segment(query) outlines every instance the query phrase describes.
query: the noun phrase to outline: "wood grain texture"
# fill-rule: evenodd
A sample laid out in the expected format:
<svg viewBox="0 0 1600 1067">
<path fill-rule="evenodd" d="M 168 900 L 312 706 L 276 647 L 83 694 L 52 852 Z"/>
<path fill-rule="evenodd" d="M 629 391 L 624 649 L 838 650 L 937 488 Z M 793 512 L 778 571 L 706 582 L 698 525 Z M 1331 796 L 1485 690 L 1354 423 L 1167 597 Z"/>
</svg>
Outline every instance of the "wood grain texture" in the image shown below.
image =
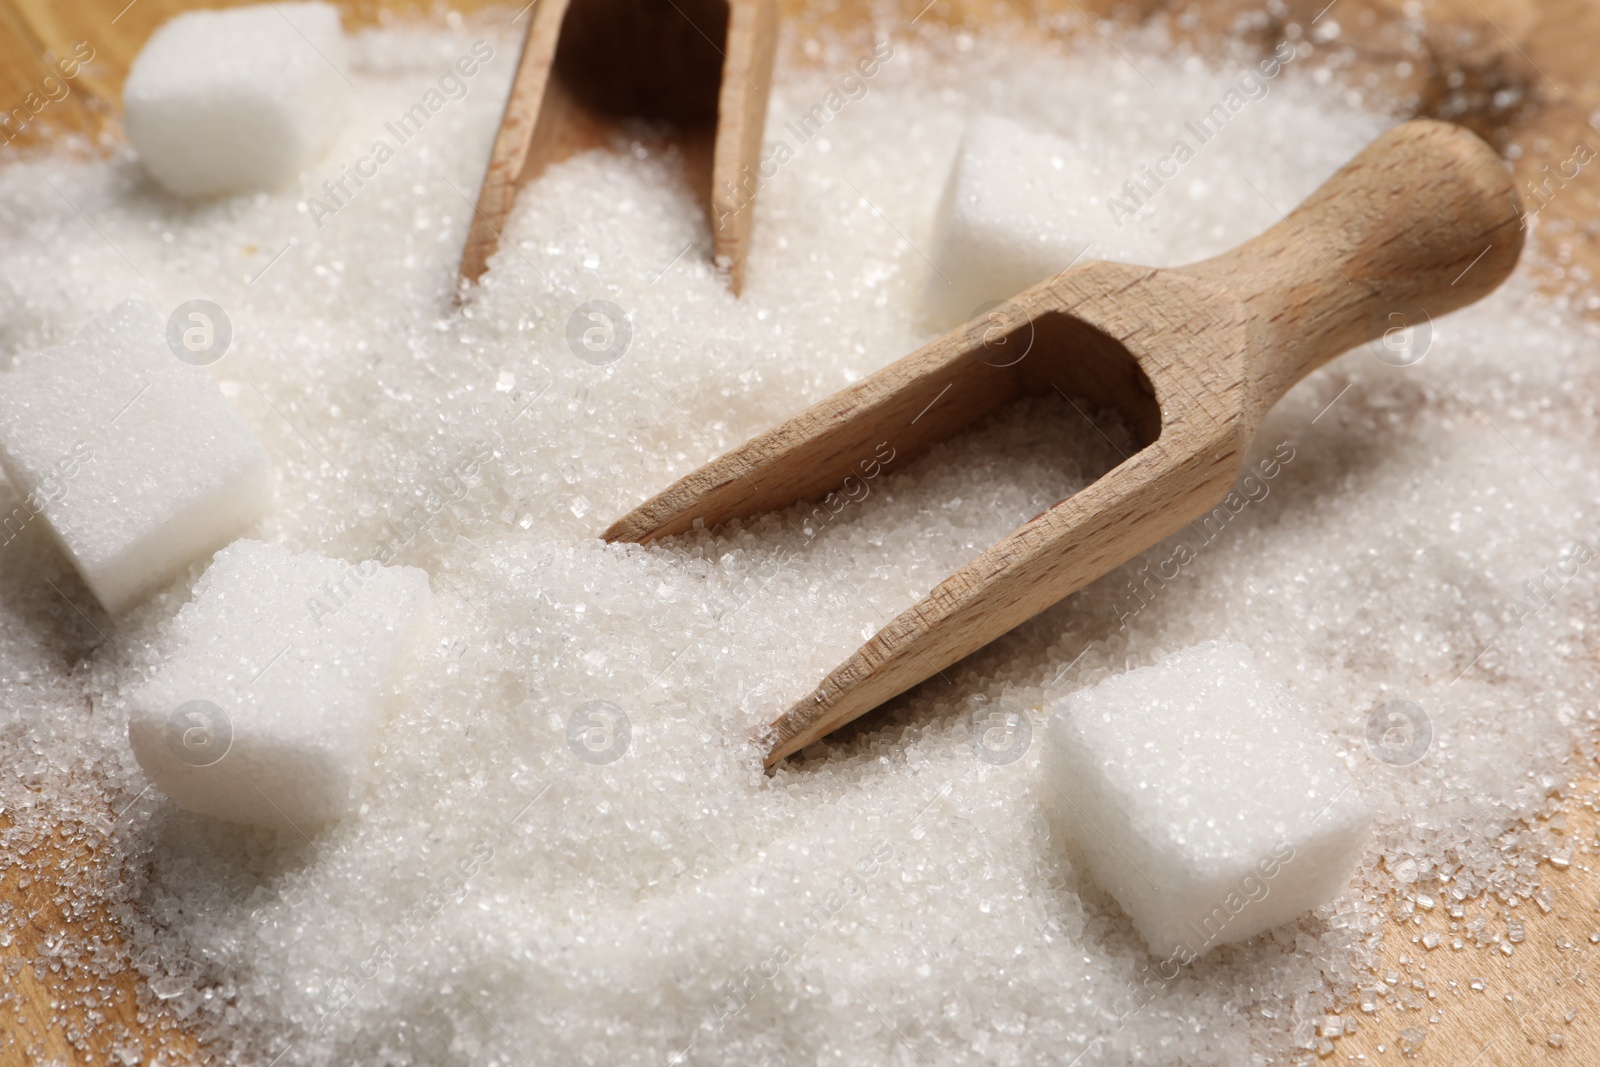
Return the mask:
<svg viewBox="0 0 1600 1067">
<path fill-rule="evenodd" d="M 1600 784 L 1593 761 L 1574 761 L 1585 778 L 1568 784 L 1558 805 L 1538 825 L 1571 854 L 1570 866 L 1543 862 L 1538 871 L 1545 902 L 1509 894 L 1488 894 L 1461 902 L 1459 916 L 1451 914 L 1446 885 L 1417 885 L 1415 890 L 1436 902 L 1428 909 L 1398 897 L 1388 901 L 1381 962 L 1365 983 L 1385 991 L 1370 1014 L 1358 1002 L 1342 1007 L 1341 1019 L 1358 1021 L 1360 1028 L 1335 1040 L 1332 1062 L 1414 1064 L 1442 1067 L 1518 1067 L 1530 1064 L 1590 1065 L 1600 1061 L 1600 871 L 1594 865 L 1600 845 Z M 1486 936 L 1481 943 L 1472 936 L 1469 925 L 1482 921 Z M 1522 940 L 1511 940 L 1511 923 L 1521 924 Z"/>
<path fill-rule="evenodd" d="M 1249 441 L 1270 407 L 1302 377 L 1351 347 L 1383 335 L 1392 314 L 1418 307 L 1439 316 L 1486 296 L 1512 272 L 1523 245 L 1522 211 L 1510 176 L 1487 144 L 1461 126 L 1415 119 L 1383 134 L 1278 224 L 1223 256 L 1173 271 L 1097 262 L 1073 267 L 996 308 L 998 320 L 1012 324 L 1003 336 L 962 326 L 690 474 L 609 527 L 606 540 L 641 541 L 829 495 L 885 446 L 900 462 L 1025 393 L 1056 394 L 1123 411 L 1134 427 L 1159 428 L 1113 471 L 1019 527 L 884 627 L 772 725 L 769 766 L 943 670 L 1218 506 L 1237 479 Z"/>
<path fill-rule="evenodd" d="M 1520 190 L 1582 143 L 1600 147 L 1588 118 L 1600 105 L 1600 81 L 1593 74 L 1593 52 L 1600 35 L 1600 0 L 1425 0 L 1408 15 L 1401 0 L 1341 0 L 1316 22 L 1327 0 L 1288 0 L 1281 14 L 1261 16 L 1262 5 L 1251 0 L 1222 0 L 1202 5 L 1156 0 L 955 0 L 899 0 L 898 15 L 848 0 L 780 0 L 785 39 L 793 44 L 821 34 L 849 36 L 864 48 L 885 31 L 898 38 L 924 27 L 978 29 L 993 25 L 1035 40 L 1075 38 L 1109 54 L 1128 23 L 1183 11 L 1174 39 L 1209 53 L 1223 37 L 1240 38 L 1266 52 L 1293 31 L 1303 46 L 1331 20 L 1341 28 L 1337 39 L 1316 42 L 1310 60 L 1339 48 L 1342 81 L 1399 112 L 1461 121 L 1511 158 Z M 1524 899 L 1515 907 L 1492 897 L 1467 902 L 1464 920 L 1405 910 L 1405 901 L 1393 900 L 1373 984 L 1394 972 L 1403 995 L 1384 999 L 1376 1015 L 1346 1007 L 1361 1029 L 1336 1040 L 1329 1061 L 1450 1067 L 1600 1062 L 1600 948 L 1587 939 L 1600 925 L 1600 874 L 1593 869 L 1600 766 L 1575 756 L 1571 784 L 1554 807 L 1570 821 L 1562 836 L 1576 853 L 1569 868 L 1541 867 L 1541 879 L 1555 901 L 1549 914 Z M 164 1049 L 167 1063 L 205 1060 L 131 969 L 114 976 L 112 993 L 86 989 L 51 964 L 52 945 L 66 930 L 115 954 L 118 928 L 101 907 L 58 904 L 66 875 L 99 862 L 62 834 L 20 855 L 0 856 L 0 900 L 36 917 L 28 932 L 0 950 L 0 1067 L 50 1062 L 106 1064 L 123 1044 L 142 1050 L 144 1064 Z M 0 128 L 0 142 L 24 152 L 78 134 L 90 146 L 118 141 L 120 85 L 133 56 L 156 26 L 182 9 L 229 6 L 243 0 L 0 0 L 0 110 L 12 115 L 32 92 L 43 102 L 44 79 L 79 41 L 93 47 L 95 59 L 67 85 L 68 95 L 25 115 L 23 128 Z M 1545 249 L 1538 270 L 1548 292 L 1574 295 L 1583 314 L 1600 266 L 1596 197 L 1600 184 L 1588 171 L 1539 208 L 1536 226 Z M 1527 935 L 1508 957 L 1496 945 L 1426 950 L 1416 940 L 1424 928 L 1448 929 L 1479 913 L 1520 915 Z M 347 26 L 371 25 L 382 11 L 428 20 L 441 17 L 427 0 L 340 0 Z M 450 7 L 470 13 L 493 8 L 507 19 L 522 4 L 453 0 Z M 1403 1057 L 1398 1033 L 1414 1025 L 1427 1028 L 1426 1040 Z M 1562 1049 L 1548 1046 L 1547 1024 L 1566 1035 Z M 1426 980 L 1436 997 L 1409 988 L 1413 977 Z M 1117 13 L 1122 21 L 1092 24 Z"/>
<path fill-rule="evenodd" d="M 13 941 L 0 947 L 0 1066 L 29 1067 L 36 1065 L 105 1063 L 113 1054 L 137 1055 L 139 1064 L 201 1062 L 199 1042 L 163 1003 L 151 996 L 142 977 L 124 962 L 120 931 L 102 906 L 94 905 L 97 861 L 81 827 L 63 827 L 22 855 L 0 856 L 0 903 L 30 918 Z M 107 979 L 95 975 L 95 971 L 114 970 Z M 9 830 L 11 821 L 0 814 L 0 824 Z M 96 961 L 84 968 L 85 956 Z"/>
</svg>

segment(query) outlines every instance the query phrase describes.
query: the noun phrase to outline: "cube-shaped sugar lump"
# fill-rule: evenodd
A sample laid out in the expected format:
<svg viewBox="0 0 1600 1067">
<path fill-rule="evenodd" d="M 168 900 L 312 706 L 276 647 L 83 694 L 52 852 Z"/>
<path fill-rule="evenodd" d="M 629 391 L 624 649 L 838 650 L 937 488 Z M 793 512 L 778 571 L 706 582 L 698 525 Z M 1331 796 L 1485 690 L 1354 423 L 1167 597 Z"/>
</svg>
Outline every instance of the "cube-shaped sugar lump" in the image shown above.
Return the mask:
<svg viewBox="0 0 1600 1067">
<path fill-rule="evenodd" d="M 175 358 L 156 310 L 144 301 L 127 301 L 89 323 L 71 342 L 28 356 L 16 370 L 0 373 L 0 462 L 12 483 L 26 494 L 24 508 L 41 516 L 96 598 L 111 613 L 121 612 L 171 581 L 190 564 L 236 538 L 271 509 L 272 471 L 265 448 L 204 370 Z"/>
<path fill-rule="evenodd" d="M 937 211 L 931 272 L 924 289 L 921 312 L 926 323 L 943 330 L 967 321 L 984 305 L 1004 300 L 1064 270 L 1089 247 L 1102 243 L 1117 227 L 1103 199 L 1122 179 L 1094 155 L 1066 140 L 997 116 L 980 116 L 970 122 L 957 152 Z"/>
<path fill-rule="evenodd" d="M 280 188 L 323 155 L 340 128 L 351 91 L 342 72 L 346 63 L 345 42 L 336 8 L 324 3 L 281 3 L 182 13 L 159 27 L 135 58 L 123 88 L 126 133 L 147 172 L 166 188 L 179 196 L 200 197 Z"/>
<path fill-rule="evenodd" d="M 431 596 L 425 571 L 409 567 L 384 567 L 373 561 L 357 564 L 243 539 L 220 552 L 174 620 L 164 660 L 150 681 L 130 694 L 130 742 L 142 768 L 160 791 L 184 808 L 231 821 L 308 830 L 348 815 L 360 802 L 400 669 L 417 647 Z"/>
<path fill-rule="evenodd" d="M 1098 884 L 1117 900 L 1153 953 L 1183 964 L 1221 943 L 1242 940 L 1286 922 L 1342 893 L 1370 835 L 1371 813 L 1353 780 L 1299 706 L 1259 670 L 1248 646 L 1213 640 L 1171 655 L 1156 665 L 1127 672 L 1065 698 L 1052 717 L 1042 794 Z"/>
</svg>

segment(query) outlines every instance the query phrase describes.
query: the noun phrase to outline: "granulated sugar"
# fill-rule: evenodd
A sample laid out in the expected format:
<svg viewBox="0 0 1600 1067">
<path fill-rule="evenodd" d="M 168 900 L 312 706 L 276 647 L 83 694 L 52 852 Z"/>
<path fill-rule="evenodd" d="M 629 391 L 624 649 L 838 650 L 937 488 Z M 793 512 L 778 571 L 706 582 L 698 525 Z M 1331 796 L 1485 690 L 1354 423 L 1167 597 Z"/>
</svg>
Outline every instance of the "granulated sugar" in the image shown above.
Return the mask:
<svg viewBox="0 0 1600 1067">
<path fill-rule="evenodd" d="M 26 852 L 59 820 L 96 848 L 107 869 L 68 886 L 73 900 L 108 881 L 139 972 L 226 1060 L 244 1063 L 1031 1063 L 1280 1064 L 1362 979 L 1385 891 L 1529 890 L 1536 840 L 1500 834 L 1542 807 L 1592 716 L 1594 569 L 1562 560 L 1600 514 L 1592 335 L 1518 280 L 1480 306 L 1436 324 L 1422 362 L 1393 368 L 1361 349 L 1294 390 L 1264 424 L 1251 462 L 1274 461 L 1221 532 L 1186 531 L 768 778 L 750 736 L 870 634 L 983 546 L 1117 462 L 1117 450 L 1064 402 L 1030 401 L 914 464 L 892 463 L 835 516 L 800 509 L 646 548 L 601 545 L 596 532 L 681 473 L 928 339 L 916 324 L 934 208 L 967 118 L 1001 113 L 1102 155 L 1131 179 L 1258 62 L 1177 58 L 1161 39 L 1119 41 L 1138 70 L 1097 38 L 1057 54 L 885 25 L 894 52 L 865 88 L 804 144 L 784 123 L 824 98 L 855 54 L 831 44 L 820 67 L 781 60 L 767 131 L 794 156 L 762 185 L 746 295 L 730 297 L 708 265 L 708 228 L 673 155 L 649 139 L 564 163 L 526 189 L 483 287 L 458 311 L 450 293 L 475 189 L 515 58 L 505 16 L 491 25 L 385 29 L 352 36 L 350 121 L 328 158 L 285 192 L 188 207 L 158 192 L 131 158 L 13 162 L 0 171 L 0 345 L 8 356 L 60 341 L 121 299 L 214 300 L 232 320 L 233 350 L 209 369 L 273 457 L 277 506 L 253 537 L 353 562 L 380 557 L 429 572 L 439 639 L 411 668 L 361 810 L 316 836 L 243 829 L 178 810 L 147 785 L 126 745 L 127 696 L 158 666 L 155 650 L 201 570 L 112 626 L 32 522 L 0 549 L 0 787 L 6 852 Z M 1242 641 L 1327 734 L 1377 814 L 1378 830 L 1350 894 L 1314 914 L 1162 977 L 1128 921 L 1049 838 L 1038 795 L 1045 701 L 1211 638 Z M 1386 125 L 1296 58 L 1117 232 L 1161 264 L 1208 256 L 1266 227 Z M 332 201 L 325 190 L 483 37 L 494 57 L 371 177 Z M 1023 713 L 1001 752 L 973 743 L 995 707 Z M 68 939 L 54 960 L 93 981 L 110 964 Z M 569 340 L 597 306 L 613 320 L 600 349 Z"/>
</svg>

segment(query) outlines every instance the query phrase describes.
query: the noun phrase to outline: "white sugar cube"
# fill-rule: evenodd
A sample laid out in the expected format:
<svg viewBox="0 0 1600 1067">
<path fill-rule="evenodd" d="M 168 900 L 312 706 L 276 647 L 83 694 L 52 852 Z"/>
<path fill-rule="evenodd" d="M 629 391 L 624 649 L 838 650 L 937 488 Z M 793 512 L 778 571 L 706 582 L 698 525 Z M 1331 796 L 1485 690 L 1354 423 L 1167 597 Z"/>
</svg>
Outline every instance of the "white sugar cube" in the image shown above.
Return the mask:
<svg viewBox="0 0 1600 1067">
<path fill-rule="evenodd" d="M 197 584 L 194 598 L 174 619 L 167 658 L 152 680 L 131 695 L 130 741 L 141 766 L 161 791 L 182 807 L 231 821 L 308 830 L 347 815 L 359 804 L 399 667 L 416 646 L 430 598 L 427 573 L 412 567 L 384 567 L 371 560 L 359 565 L 244 539 L 221 551 Z"/>
<path fill-rule="evenodd" d="M 1176 653 L 1155 666 L 1134 670 L 1067 697 L 1052 718 L 1043 799 L 1056 812 L 1095 880 L 1119 902 L 1153 953 L 1184 963 L 1218 944 L 1242 940 L 1294 918 L 1342 892 L 1364 848 L 1372 817 L 1351 776 L 1285 692 L 1262 675 L 1248 646 L 1212 641 Z"/>
<path fill-rule="evenodd" d="M 197 197 L 280 188 L 323 154 L 338 131 L 351 91 L 344 78 L 345 44 L 337 9 L 325 3 L 282 3 L 183 13 L 160 26 L 133 62 L 123 90 L 126 133 L 148 173 L 174 194 Z"/>
<path fill-rule="evenodd" d="M 1064 270 L 1092 244 L 1104 242 L 1117 228 L 1102 199 L 1086 197 L 1085 189 L 1115 190 L 1121 179 L 1086 149 L 1057 136 L 1035 131 L 1001 116 L 980 116 L 968 124 L 937 211 L 932 270 L 924 290 L 921 314 L 930 325 L 945 329 L 969 320 L 982 306 L 1006 299 Z"/>
<path fill-rule="evenodd" d="M 247 424 L 233 411 L 208 373 L 175 357 L 155 309 L 144 301 L 127 301 L 89 323 L 71 342 L 29 356 L 16 371 L 0 374 L 0 464 L 13 484 L 28 494 L 22 507 L 5 518 L 7 525 L 41 516 L 94 595 L 109 612 L 121 612 L 172 580 L 185 566 L 235 539 L 269 510 L 272 500 L 272 471 L 266 451 Z"/>
</svg>

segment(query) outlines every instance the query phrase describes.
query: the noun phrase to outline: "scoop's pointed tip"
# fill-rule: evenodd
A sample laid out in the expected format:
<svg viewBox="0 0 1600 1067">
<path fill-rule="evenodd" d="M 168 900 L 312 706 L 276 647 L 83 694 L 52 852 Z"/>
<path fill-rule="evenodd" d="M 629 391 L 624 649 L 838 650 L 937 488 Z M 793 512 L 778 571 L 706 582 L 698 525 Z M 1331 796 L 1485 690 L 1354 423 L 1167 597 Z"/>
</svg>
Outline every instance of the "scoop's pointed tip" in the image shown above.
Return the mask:
<svg viewBox="0 0 1600 1067">
<path fill-rule="evenodd" d="M 776 766 L 793 754 L 794 750 L 780 743 L 773 743 L 762 759 L 764 769 L 771 772 Z"/>
<path fill-rule="evenodd" d="M 839 724 L 825 714 L 829 705 L 824 701 L 821 688 L 792 705 L 779 716 L 755 735 L 755 741 L 767 749 L 763 759 L 764 768 L 769 769 L 830 733 Z"/>
<path fill-rule="evenodd" d="M 618 543 L 642 543 L 652 537 L 660 527 L 656 524 L 651 522 L 638 508 L 617 519 L 600 535 L 602 540 L 609 544 Z"/>
<path fill-rule="evenodd" d="M 792 730 L 792 710 L 756 732 L 752 739 L 767 750 L 762 758 L 763 768 L 770 773 L 776 766 L 803 747 L 803 743 L 798 741 Z"/>
<path fill-rule="evenodd" d="M 467 265 L 464 261 L 459 268 L 453 294 L 453 300 L 455 307 L 460 308 L 471 302 L 474 295 L 478 289 L 478 284 L 483 271 L 470 272 Z"/>
<path fill-rule="evenodd" d="M 458 293 L 476 286 L 488 269 L 488 259 L 498 250 L 498 233 L 484 233 L 484 219 L 475 219 L 471 227 L 458 264 L 456 289 Z"/>
</svg>

